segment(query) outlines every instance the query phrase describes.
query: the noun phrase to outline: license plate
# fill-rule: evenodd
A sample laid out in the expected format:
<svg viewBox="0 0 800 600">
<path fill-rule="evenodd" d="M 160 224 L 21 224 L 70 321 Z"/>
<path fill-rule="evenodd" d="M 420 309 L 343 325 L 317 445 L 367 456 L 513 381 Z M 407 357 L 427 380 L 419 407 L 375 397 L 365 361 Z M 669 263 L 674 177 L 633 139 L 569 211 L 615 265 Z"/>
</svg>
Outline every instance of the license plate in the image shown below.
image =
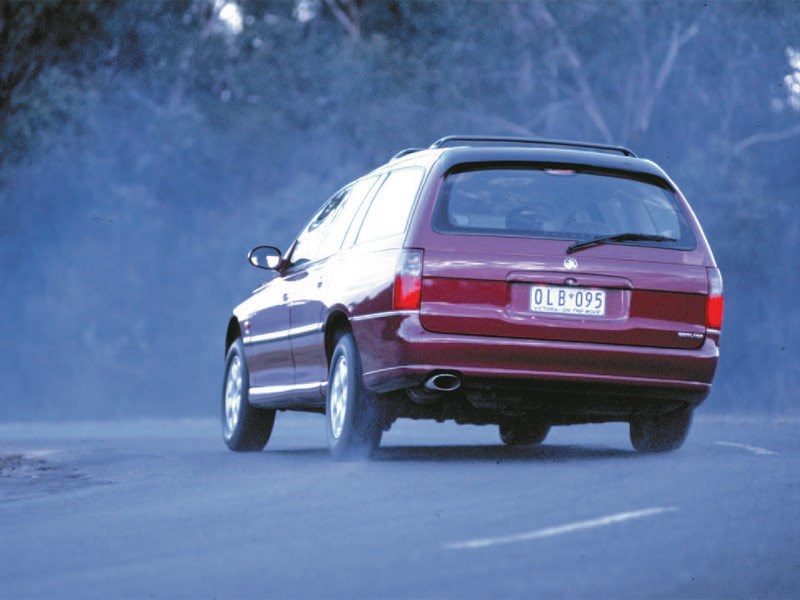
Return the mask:
<svg viewBox="0 0 800 600">
<path fill-rule="evenodd" d="M 602 290 L 577 287 L 570 287 L 541 285 L 539 286 L 532 286 L 530 306 L 532 312 L 544 313 L 590 316 L 605 316 L 606 291 Z"/>
</svg>

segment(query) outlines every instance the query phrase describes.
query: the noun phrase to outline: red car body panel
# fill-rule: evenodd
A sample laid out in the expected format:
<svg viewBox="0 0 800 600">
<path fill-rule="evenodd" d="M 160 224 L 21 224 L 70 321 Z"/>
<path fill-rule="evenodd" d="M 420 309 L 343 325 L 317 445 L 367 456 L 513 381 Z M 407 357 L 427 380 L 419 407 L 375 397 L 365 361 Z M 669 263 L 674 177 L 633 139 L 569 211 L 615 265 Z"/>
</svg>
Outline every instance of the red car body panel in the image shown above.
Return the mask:
<svg viewBox="0 0 800 600">
<path fill-rule="evenodd" d="M 380 176 L 404 165 L 426 169 L 405 233 L 347 247 L 309 266 L 285 266 L 233 312 L 245 345 L 251 379 L 250 402 L 264 407 L 309 409 L 324 406 L 332 328 L 346 327 L 353 331 L 363 365 L 365 386 L 380 394 L 418 387 L 434 372 L 457 373 L 469 400 L 475 405 L 493 389 L 524 395 L 535 409 L 538 397 L 547 396 L 546 410 L 563 401 L 564 422 L 626 419 L 640 408 L 673 403 L 697 406 L 710 392 L 719 354 L 719 331 L 706 328 L 706 304 L 709 293 L 708 269 L 716 267 L 709 245 L 688 203 L 665 174 L 650 161 L 595 152 L 508 148 L 454 148 L 416 153 L 385 165 L 371 174 Z M 452 168 L 465 165 L 522 165 L 553 168 L 583 167 L 655 180 L 670 188 L 691 229 L 695 245 L 687 250 L 628 244 L 597 245 L 568 256 L 567 249 L 575 240 L 439 233 L 432 224 L 443 179 Z M 605 290 L 606 314 L 600 318 L 531 313 L 530 286 L 539 284 Z M 423 250 L 420 309 L 395 311 L 391 302 L 398 261 L 405 247 Z M 381 179 L 365 198 L 352 227 L 362 216 L 381 183 Z M 568 416 L 575 401 L 581 404 L 580 415 Z M 565 266 L 567 256 L 577 261 L 576 269 Z M 625 398 L 622 408 L 611 400 Z"/>
</svg>

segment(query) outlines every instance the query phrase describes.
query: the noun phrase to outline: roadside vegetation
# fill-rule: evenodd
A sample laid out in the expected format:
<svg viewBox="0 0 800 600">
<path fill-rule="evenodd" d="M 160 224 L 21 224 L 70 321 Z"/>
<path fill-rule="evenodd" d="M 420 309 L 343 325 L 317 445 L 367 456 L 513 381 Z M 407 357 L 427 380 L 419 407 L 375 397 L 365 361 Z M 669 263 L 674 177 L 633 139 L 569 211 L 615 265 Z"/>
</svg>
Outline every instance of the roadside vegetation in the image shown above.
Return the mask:
<svg viewBox="0 0 800 600">
<path fill-rule="evenodd" d="M 726 308 L 721 365 L 708 410 L 796 412 L 800 372 L 800 282 L 800 5 L 794 2 L 494 2 L 366 0 L 43 2 L 0 1 L 0 366 L 0 420 L 216 414 L 228 312 L 262 277 L 244 261 L 248 248 L 263 242 L 286 248 L 310 212 L 344 183 L 405 147 L 424 145 L 452 133 L 498 134 L 578 139 L 629 145 L 640 155 L 654 159 L 673 175 L 699 214 L 725 278 Z"/>
</svg>

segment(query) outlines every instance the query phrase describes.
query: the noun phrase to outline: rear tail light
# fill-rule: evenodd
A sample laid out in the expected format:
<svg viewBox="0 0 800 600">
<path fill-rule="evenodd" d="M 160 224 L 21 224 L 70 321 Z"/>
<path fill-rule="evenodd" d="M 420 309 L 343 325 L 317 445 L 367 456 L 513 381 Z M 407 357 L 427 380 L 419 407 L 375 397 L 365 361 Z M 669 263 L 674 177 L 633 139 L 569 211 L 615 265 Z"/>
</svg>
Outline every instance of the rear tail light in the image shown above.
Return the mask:
<svg viewBox="0 0 800 600">
<path fill-rule="evenodd" d="M 706 311 L 706 328 L 720 330 L 722 325 L 724 308 L 723 285 L 721 274 L 717 268 L 708 268 L 709 288 Z"/>
<path fill-rule="evenodd" d="M 422 275 L 423 251 L 414 249 L 404 249 L 399 258 L 394 282 L 393 303 L 393 310 L 415 310 L 420 308 L 420 299 Z"/>
</svg>

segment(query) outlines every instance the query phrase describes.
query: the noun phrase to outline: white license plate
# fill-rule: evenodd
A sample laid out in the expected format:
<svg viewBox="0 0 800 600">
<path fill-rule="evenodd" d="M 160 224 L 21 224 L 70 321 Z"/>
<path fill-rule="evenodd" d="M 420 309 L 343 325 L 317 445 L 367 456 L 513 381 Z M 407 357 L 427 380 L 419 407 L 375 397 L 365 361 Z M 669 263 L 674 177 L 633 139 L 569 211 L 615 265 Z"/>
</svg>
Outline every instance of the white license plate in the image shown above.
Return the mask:
<svg viewBox="0 0 800 600">
<path fill-rule="evenodd" d="M 532 312 L 590 316 L 605 316 L 606 292 L 603 290 L 575 287 L 540 285 L 531 287 L 531 297 L 530 306 Z"/>
</svg>

